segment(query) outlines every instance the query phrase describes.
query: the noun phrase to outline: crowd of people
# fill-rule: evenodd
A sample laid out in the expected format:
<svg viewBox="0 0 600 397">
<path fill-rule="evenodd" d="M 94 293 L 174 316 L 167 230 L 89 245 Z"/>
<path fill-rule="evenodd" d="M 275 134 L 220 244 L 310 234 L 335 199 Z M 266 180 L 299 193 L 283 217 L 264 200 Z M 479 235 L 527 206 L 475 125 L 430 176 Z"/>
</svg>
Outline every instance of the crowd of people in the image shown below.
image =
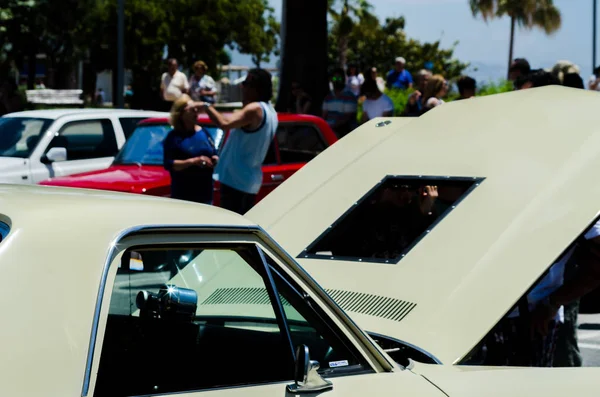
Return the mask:
<svg viewBox="0 0 600 397">
<path fill-rule="evenodd" d="M 207 66 L 197 62 L 196 73 L 191 79 L 192 85 L 183 89 L 191 95 L 175 90 L 171 83 L 175 80 L 180 84 L 184 84 L 186 78 L 175 72 L 163 77 L 165 101 L 173 100 L 169 104 L 173 129 L 164 140 L 164 166 L 171 174 L 171 197 L 206 204 L 213 204 L 213 173 L 219 173 L 221 207 L 244 215 L 253 205 L 262 183 L 262 164 L 278 126 L 277 114 L 271 103 L 272 91 L 271 74 L 263 69 L 251 69 L 242 85 L 242 99 L 243 107 L 240 111 L 226 115 L 221 113 L 212 106 L 213 91 L 201 83 Z M 210 134 L 196 122 L 200 112 L 205 112 L 218 128 L 231 131 L 222 150 L 218 153 Z M 171 62 L 171 67 L 177 64 Z"/>
<path fill-rule="evenodd" d="M 196 61 L 193 66 L 193 73 L 189 77 L 179 70 L 177 59 L 171 58 L 166 61 L 168 69 L 161 77 L 160 88 L 165 110 L 170 110 L 175 102 L 185 93 L 194 101 L 201 101 L 206 103 L 215 104 L 217 92 L 214 79 L 208 73 L 208 67 L 204 61 Z"/>
<path fill-rule="evenodd" d="M 322 107 L 322 115 L 340 139 L 360 124 L 377 117 L 386 117 L 394 115 L 409 117 L 417 117 L 436 107 L 445 103 L 445 99 L 450 91 L 450 84 L 442 74 L 433 74 L 430 67 L 421 69 L 414 75 L 406 69 L 406 60 L 402 57 L 396 57 L 394 66 L 387 74 L 385 79 L 379 76 L 376 67 L 367 68 L 364 73 L 359 73 L 356 65 L 349 65 L 346 70 L 339 68 L 334 69 L 330 75 L 330 92 L 324 99 Z M 516 90 L 552 84 L 584 89 L 585 85 L 578 66 L 569 61 L 559 61 L 551 70 L 533 69 L 525 58 L 516 58 L 510 67 L 509 78 Z M 292 100 L 287 112 L 298 113 L 307 113 L 313 103 L 312 99 L 298 83 L 294 82 L 292 86 Z M 477 95 L 477 81 L 472 77 L 464 75 L 457 78 L 458 100 L 468 99 Z M 411 90 L 405 109 L 396 109 L 393 100 L 385 93 L 385 89 L 398 90 Z M 600 67 L 597 67 L 588 83 L 588 89 L 600 91 Z M 358 118 L 359 108 L 362 108 L 362 115 Z"/>
</svg>

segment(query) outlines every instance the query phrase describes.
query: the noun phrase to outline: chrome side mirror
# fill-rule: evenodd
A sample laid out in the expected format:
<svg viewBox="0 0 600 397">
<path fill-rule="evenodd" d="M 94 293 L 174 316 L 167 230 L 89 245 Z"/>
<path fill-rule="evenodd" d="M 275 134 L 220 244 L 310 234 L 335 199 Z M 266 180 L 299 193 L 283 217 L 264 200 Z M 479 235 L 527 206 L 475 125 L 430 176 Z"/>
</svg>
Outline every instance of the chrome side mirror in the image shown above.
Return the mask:
<svg viewBox="0 0 600 397">
<path fill-rule="evenodd" d="M 297 347 L 296 355 L 296 359 L 294 375 L 295 379 L 295 383 L 287 386 L 287 390 L 291 393 L 298 394 L 319 392 L 330 391 L 333 387 L 332 382 L 322 378 L 318 372 L 317 372 L 320 366 L 319 362 L 310 360 L 309 349 L 306 345 L 301 345 Z"/>
</svg>

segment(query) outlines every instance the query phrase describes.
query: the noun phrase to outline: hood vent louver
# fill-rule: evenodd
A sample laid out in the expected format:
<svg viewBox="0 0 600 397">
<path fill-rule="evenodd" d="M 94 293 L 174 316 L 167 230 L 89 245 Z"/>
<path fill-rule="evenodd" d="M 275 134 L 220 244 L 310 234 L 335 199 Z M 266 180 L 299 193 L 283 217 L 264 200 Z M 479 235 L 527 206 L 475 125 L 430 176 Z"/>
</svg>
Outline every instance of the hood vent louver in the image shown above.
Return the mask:
<svg viewBox="0 0 600 397">
<path fill-rule="evenodd" d="M 326 291 L 337 304 L 345 311 L 359 313 L 387 319 L 398 322 L 404 319 L 414 308 L 416 304 L 410 302 L 383 296 L 336 289 L 326 289 Z M 248 304 L 267 305 L 270 303 L 266 288 L 220 288 L 215 291 L 201 303 L 203 305 L 236 304 Z M 282 305 L 289 306 L 288 302 L 282 299 Z"/>
</svg>

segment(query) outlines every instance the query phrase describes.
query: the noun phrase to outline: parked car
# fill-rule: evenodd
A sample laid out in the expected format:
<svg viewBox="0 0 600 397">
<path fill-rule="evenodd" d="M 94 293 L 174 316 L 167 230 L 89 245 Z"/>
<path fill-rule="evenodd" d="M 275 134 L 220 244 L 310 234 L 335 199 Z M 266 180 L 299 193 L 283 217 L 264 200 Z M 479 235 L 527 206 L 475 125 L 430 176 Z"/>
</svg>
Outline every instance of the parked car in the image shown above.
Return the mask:
<svg viewBox="0 0 600 397">
<path fill-rule="evenodd" d="M 39 182 L 48 178 L 107 168 L 132 132 L 139 121 L 149 117 L 164 117 L 167 113 L 147 111 L 107 109 L 59 109 L 55 110 L 40 110 L 11 113 L 0 117 L 0 183 L 30 184 Z"/>
<path fill-rule="evenodd" d="M 181 395 L 278 397 L 295 394 L 338 396 L 400 396 L 442 397 L 446 396 L 433 382 L 397 364 L 347 317 L 306 272 L 259 227 L 234 213 L 210 206 L 142 195 L 45 187 L 0 185 L 0 260 L 1 268 L 0 309 L 6 319 L 0 328 L 2 343 L 0 396 L 177 396 Z M 165 260 L 178 262 L 177 273 L 146 271 L 146 265 Z"/>
<path fill-rule="evenodd" d="M 146 119 L 137 127 L 131 138 L 117 156 L 111 166 L 106 169 L 63 177 L 52 178 L 41 182 L 42 185 L 84 188 L 119 191 L 170 197 L 170 173 L 163 168 L 163 149 L 162 142 L 171 129 L 168 118 Z M 328 147 L 338 140 L 324 119 L 309 115 L 279 114 L 279 126 L 263 164 L 263 185 L 257 196 L 257 203 L 294 173 Z M 227 137 L 228 131 L 224 131 L 216 127 L 206 115 L 201 115 L 197 122 L 208 130 L 219 150 Z M 215 185 L 214 204 L 219 206 L 220 200 L 218 181 Z"/>
<path fill-rule="evenodd" d="M 600 135 L 594 115 L 600 103 L 600 97 L 586 91 L 559 87 L 544 87 L 444 104 L 419 118 L 376 119 L 352 132 L 326 152 L 318 156 L 245 215 L 266 229 L 364 329 L 389 348 L 404 340 L 435 362 L 456 368 L 455 373 L 466 385 L 479 379 L 473 366 L 484 361 L 484 342 L 498 323 L 514 310 L 549 271 L 550 266 L 567 255 L 580 235 L 599 220 L 600 190 L 594 182 L 600 165 Z M 521 389 L 517 395 L 537 393 L 559 395 L 563 386 L 591 396 L 589 376 L 600 376 L 599 369 L 511 369 L 500 373 L 486 367 L 486 385 L 495 391 L 482 390 L 480 395 L 514 395 L 512 375 Z M 417 203 L 425 201 L 426 186 L 438 186 L 439 196 L 427 212 L 415 212 Z M 434 383 L 440 368 L 416 365 Z M 600 345 L 587 337 L 588 353 L 600 349 Z M 443 388 L 449 395 L 462 393 L 466 388 Z M 594 301 L 597 313 L 600 302 Z"/>
</svg>

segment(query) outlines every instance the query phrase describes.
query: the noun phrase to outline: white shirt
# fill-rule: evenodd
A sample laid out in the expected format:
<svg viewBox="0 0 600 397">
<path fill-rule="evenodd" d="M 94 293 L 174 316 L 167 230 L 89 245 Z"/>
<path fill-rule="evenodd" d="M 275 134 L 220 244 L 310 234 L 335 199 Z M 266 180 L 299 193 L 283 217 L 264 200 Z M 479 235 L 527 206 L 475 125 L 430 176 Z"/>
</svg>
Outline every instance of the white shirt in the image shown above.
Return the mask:
<svg viewBox="0 0 600 397">
<path fill-rule="evenodd" d="M 594 75 L 592 75 L 589 80 L 588 83 L 588 88 L 590 84 L 596 81 L 597 77 Z M 600 91 L 600 84 L 598 84 L 595 89 L 596 91 Z"/>
<path fill-rule="evenodd" d="M 181 71 L 176 71 L 172 77 L 169 73 L 164 73 L 161 78 L 161 87 L 164 91 L 163 99 L 166 101 L 172 102 L 178 99 L 182 95 L 182 91 L 189 89 L 189 85 L 187 77 Z"/>
<path fill-rule="evenodd" d="M 364 78 L 362 74 L 357 75 L 353 76 L 348 76 L 346 82 L 347 86 L 346 88 L 354 93 L 355 97 L 360 95 L 360 90 L 361 86 L 364 82 Z"/>
<path fill-rule="evenodd" d="M 369 120 L 377 117 L 381 117 L 386 112 L 393 112 L 394 108 L 393 100 L 383 93 L 379 98 L 374 100 L 368 99 L 363 102 L 363 112 L 367 113 L 368 118 Z"/>
<path fill-rule="evenodd" d="M 559 261 L 553 264 L 546 275 L 533 289 L 527 296 L 531 312 L 539 303 L 563 285 L 564 281 L 564 272 L 566 263 L 569 261 L 574 252 L 574 248 L 571 248 Z M 600 236 L 600 221 L 598 221 L 591 229 L 587 231 L 584 237 L 587 240 Z M 561 306 L 555 319 L 557 321 L 564 322 L 564 308 Z M 517 307 L 508 317 L 516 317 L 520 314 Z"/>
<path fill-rule="evenodd" d="M 190 95 L 193 100 L 199 101 L 205 98 L 200 95 L 200 91 L 204 90 L 211 91 L 215 90 L 216 85 L 214 79 L 210 76 L 204 74 L 200 80 L 194 75 L 192 75 L 189 80 L 190 90 Z"/>
<path fill-rule="evenodd" d="M 263 178 L 262 169 L 262 164 L 265 158 L 278 126 L 278 118 L 275 110 L 270 103 L 260 102 L 263 112 L 263 119 L 259 127 L 255 130 L 251 131 L 240 128 L 232 130 L 222 150 L 215 172 L 214 178 L 218 180 L 223 184 L 249 194 L 257 194 L 261 187 Z"/>
</svg>

